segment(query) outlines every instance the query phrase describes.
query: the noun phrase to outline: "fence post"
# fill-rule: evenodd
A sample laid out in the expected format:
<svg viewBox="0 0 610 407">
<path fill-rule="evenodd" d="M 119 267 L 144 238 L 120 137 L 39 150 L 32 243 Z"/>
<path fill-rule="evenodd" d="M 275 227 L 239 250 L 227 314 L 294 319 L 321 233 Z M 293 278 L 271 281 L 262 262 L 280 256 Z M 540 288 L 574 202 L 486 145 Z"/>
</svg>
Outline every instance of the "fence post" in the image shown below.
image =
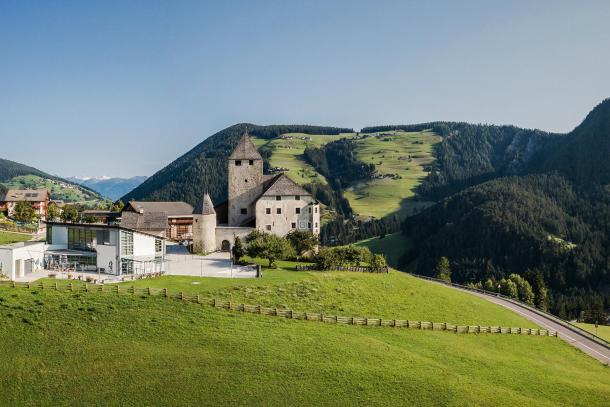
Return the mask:
<svg viewBox="0 0 610 407">
<path fill-rule="evenodd" d="M 85 292 L 88 292 L 88 285 L 89 284 L 85 283 Z"/>
<path fill-rule="evenodd" d="M 59 283 L 55 282 L 55 289 L 57 292 L 58 288 L 58 284 Z"/>
<path fill-rule="evenodd" d="M 119 291 L 120 287 L 117 283 L 116 288 L 116 293 L 119 294 Z"/>
<path fill-rule="evenodd" d="M 151 289 L 149 286 L 147 289 L 148 296 L 152 295 L 151 294 Z"/>
<path fill-rule="evenodd" d="M 168 298 L 168 289 L 166 288 L 164 288 L 164 294 L 165 298 Z"/>
<path fill-rule="evenodd" d="M 12 288 L 16 288 L 15 281 L 11 281 L 11 286 Z"/>
<path fill-rule="evenodd" d="M 180 300 L 183 300 L 184 299 L 184 295 L 182 290 L 180 293 Z"/>
<path fill-rule="evenodd" d="M 200 304 L 200 297 L 198 294 L 196 297 L 197 304 Z"/>
<path fill-rule="evenodd" d="M 69 283 L 68 286 L 69 291 L 73 291 L 73 287 L 72 283 Z"/>
<path fill-rule="evenodd" d="M 30 289 L 30 282 L 27 282 L 27 288 Z"/>
</svg>

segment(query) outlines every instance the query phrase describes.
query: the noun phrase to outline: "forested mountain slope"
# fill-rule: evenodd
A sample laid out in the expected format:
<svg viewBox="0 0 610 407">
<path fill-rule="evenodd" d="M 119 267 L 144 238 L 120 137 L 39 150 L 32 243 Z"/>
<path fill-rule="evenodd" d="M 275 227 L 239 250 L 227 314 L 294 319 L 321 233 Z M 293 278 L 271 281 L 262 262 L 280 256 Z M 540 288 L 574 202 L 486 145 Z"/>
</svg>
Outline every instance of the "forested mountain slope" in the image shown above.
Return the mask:
<svg viewBox="0 0 610 407">
<path fill-rule="evenodd" d="M 181 200 L 194 205 L 200 200 L 205 191 L 209 192 L 214 202 L 218 203 L 224 201 L 227 196 L 227 158 L 243 134 L 247 130 L 251 136 L 267 139 L 273 138 L 285 133 L 326 134 L 336 134 L 354 131 L 350 129 L 301 125 L 283 125 L 261 126 L 246 123 L 242 123 L 227 128 L 209 137 L 191 150 L 149 178 L 145 182 L 123 197 L 124 201 L 133 200 Z"/>
<path fill-rule="evenodd" d="M 610 192 L 607 184 L 610 180 L 610 169 L 607 158 L 610 151 L 610 100 L 606 100 L 594 109 L 581 124 L 566 136 L 545 139 L 542 146 L 518 170 L 522 175 L 496 179 L 467 189 L 446 199 L 404 222 L 402 230 L 412 243 L 402 259 L 403 267 L 414 266 L 417 273 L 432 275 L 435 262 L 442 256 L 450 258 L 454 280 L 462 283 L 497 280 L 512 273 L 520 274 L 531 280 L 541 276 L 552 291 L 551 311 L 565 317 L 577 317 L 581 311 L 602 313 L 610 308 Z"/>
</svg>

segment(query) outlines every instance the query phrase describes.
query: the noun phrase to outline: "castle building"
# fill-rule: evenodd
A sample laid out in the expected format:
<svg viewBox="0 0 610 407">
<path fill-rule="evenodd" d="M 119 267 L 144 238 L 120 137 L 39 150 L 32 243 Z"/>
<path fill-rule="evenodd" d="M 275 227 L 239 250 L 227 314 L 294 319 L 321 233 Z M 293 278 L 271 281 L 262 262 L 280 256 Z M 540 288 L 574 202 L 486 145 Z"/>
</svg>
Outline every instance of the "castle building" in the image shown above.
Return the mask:
<svg viewBox="0 0 610 407">
<path fill-rule="evenodd" d="M 284 236 L 293 230 L 309 231 L 317 235 L 320 231 L 320 205 L 311 194 L 284 174 L 270 175 L 263 175 L 263 159 L 248 135 L 244 134 L 228 159 L 228 200 L 214 207 L 210 197 L 207 193 L 193 211 L 193 251 L 198 252 L 229 251 L 233 245 L 236 237 L 243 238 L 256 229 L 268 233 Z"/>
</svg>

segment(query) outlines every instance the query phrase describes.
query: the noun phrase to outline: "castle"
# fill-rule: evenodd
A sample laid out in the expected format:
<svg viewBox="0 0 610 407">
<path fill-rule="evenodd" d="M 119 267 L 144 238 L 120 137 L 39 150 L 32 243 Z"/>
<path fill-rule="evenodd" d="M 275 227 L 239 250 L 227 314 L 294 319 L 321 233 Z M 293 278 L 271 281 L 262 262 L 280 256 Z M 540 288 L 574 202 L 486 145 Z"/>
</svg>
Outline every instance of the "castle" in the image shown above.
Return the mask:
<svg viewBox="0 0 610 407">
<path fill-rule="evenodd" d="M 255 229 L 268 233 L 284 236 L 292 230 L 310 231 L 318 236 L 320 229 L 320 206 L 310 193 L 293 181 L 286 174 L 270 175 L 263 174 L 263 159 L 247 133 L 242 137 L 228 159 L 228 200 L 215 207 L 207 192 L 193 211 L 193 252 L 206 253 L 219 250 L 229 251 L 233 245 L 236 237 L 242 239 Z"/>
</svg>

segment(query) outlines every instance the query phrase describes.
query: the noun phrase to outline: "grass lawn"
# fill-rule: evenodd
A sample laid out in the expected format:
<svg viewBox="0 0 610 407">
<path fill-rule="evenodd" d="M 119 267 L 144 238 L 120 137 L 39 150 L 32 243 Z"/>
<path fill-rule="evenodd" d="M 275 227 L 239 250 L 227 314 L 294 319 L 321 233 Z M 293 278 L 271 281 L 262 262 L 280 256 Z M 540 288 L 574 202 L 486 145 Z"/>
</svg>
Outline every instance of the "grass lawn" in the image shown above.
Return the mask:
<svg viewBox="0 0 610 407">
<path fill-rule="evenodd" d="M 573 323 L 577 326 L 587 331 L 592 333 L 601 338 L 605 339 L 606 341 L 610 341 L 610 326 L 606 325 L 598 325 L 597 330 L 595 324 L 581 323 Z"/>
<path fill-rule="evenodd" d="M 361 246 L 368 247 L 371 252 L 385 255 L 388 264 L 394 267 L 397 267 L 399 258 L 403 255 L 408 245 L 408 240 L 401 232 L 387 235 L 382 239 L 375 237 L 360 241 L 355 244 L 357 246 Z"/>
<path fill-rule="evenodd" d="M 479 325 L 496 325 L 520 327 L 537 327 L 533 323 L 505 309 L 477 297 L 442 286 L 417 279 L 401 272 L 393 271 L 387 274 L 376 274 L 345 272 L 300 272 L 281 269 L 272 270 L 264 269 L 262 279 L 230 279 L 170 276 L 122 283 L 126 286 L 134 285 L 138 287 L 167 288 L 171 292 L 183 292 L 187 294 L 199 294 L 203 297 L 229 300 L 246 304 L 288 308 L 298 311 L 319 312 L 344 316 L 377 317 Z M 287 268 L 292 264 L 280 261 L 279 265 Z"/>
<path fill-rule="evenodd" d="M 31 239 L 31 235 L 19 233 L 14 233 L 10 232 L 0 231 L 0 245 L 13 243 L 27 241 Z"/>
<path fill-rule="evenodd" d="M 566 405 L 603 406 L 610 398 L 610 376 L 608 368 L 556 338 L 500 335 L 457 335 L 452 333 L 383 328 L 331 325 L 232 312 L 155 297 L 37 291 L 0 287 L 0 405 L 12 406 L 105 405 L 153 405 L 157 406 L 208 405 L 278 406 L 283 405 L 383 406 L 388 405 Z"/>
</svg>

